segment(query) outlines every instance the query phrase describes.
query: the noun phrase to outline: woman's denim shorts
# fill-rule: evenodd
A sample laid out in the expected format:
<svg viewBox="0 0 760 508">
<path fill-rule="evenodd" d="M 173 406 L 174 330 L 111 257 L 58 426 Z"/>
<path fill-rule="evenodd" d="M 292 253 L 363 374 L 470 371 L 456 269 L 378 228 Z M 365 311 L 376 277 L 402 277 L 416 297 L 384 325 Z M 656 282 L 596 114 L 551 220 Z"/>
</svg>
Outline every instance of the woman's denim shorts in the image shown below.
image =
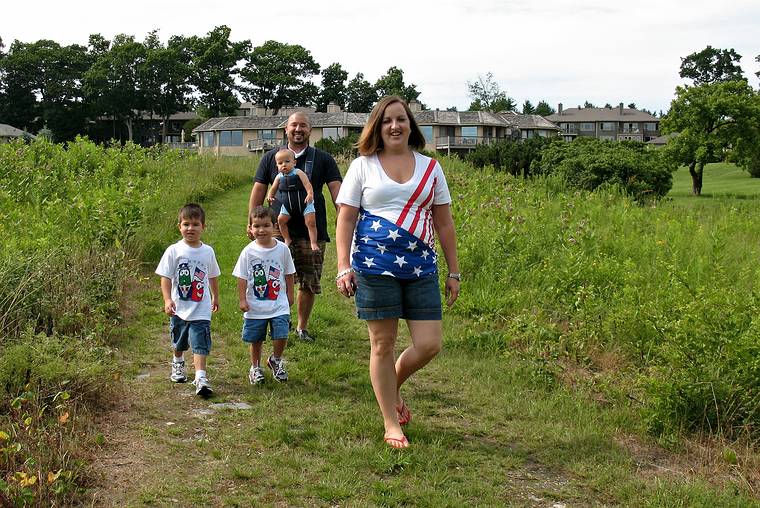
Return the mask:
<svg viewBox="0 0 760 508">
<path fill-rule="evenodd" d="M 442 316 L 440 287 L 437 275 L 433 275 L 417 279 L 407 280 L 398 279 L 392 276 L 376 275 L 366 275 L 356 272 L 357 288 L 355 299 L 358 318 L 365 320 L 376 320 L 394 318 L 399 318 L 409 320 L 441 320 Z"/>
</svg>

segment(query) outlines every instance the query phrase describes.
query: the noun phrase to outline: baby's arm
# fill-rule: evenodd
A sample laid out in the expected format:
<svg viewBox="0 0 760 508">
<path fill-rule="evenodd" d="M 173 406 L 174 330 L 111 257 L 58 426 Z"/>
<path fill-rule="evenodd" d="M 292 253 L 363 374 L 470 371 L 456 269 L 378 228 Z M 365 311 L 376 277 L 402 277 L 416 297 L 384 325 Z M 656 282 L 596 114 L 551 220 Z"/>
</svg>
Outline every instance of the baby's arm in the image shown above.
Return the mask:
<svg viewBox="0 0 760 508">
<path fill-rule="evenodd" d="M 241 311 L 246 312 L 250 310 L 250 307 L 247 300 L 247 280 L 242 278 L 238 278 L 238 285 L 237 283 L 239 298 L 239 307 Z"/>
<path fill-rule="evenodd" d="M 172 283 L 171 279 L 161 276 L 161 290 L 164 302 L 164 311 L 167 315 L 171 316 L 175 315 L 176 305 L 171 296 Z"/>
<path fill-rule="evenodd" d="M 271 204 L 275 199 L 275 195 L 277 191 L 279 184 L 279 182 L 281 178 L 279 174 L 278 174 L 274 181 L 271 185 L 267 196 L 267 201 Z"/>
<path fill-rule="evenodd" d="M 307 176 L 303 171 L 299 171 L 298 175 L 303 185 L 303 186 L 307 193 L 306 197 L 304 201 L 306 203 L 311 203 L 314 199 L 313 192 L 313 188 Z"/>
</svg>

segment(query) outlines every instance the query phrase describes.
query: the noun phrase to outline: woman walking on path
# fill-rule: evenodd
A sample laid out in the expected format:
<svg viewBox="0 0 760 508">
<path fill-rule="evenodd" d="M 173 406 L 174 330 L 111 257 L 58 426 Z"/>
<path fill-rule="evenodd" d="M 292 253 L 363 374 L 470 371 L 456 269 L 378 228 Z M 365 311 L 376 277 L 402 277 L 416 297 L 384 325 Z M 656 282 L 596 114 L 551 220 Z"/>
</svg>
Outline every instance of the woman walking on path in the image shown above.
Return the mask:
<svg viewBox="0 0 760 508">
<path fill-rule="evenodd" d="M 340 205 L 336 231 L 337 264 L 338 272 L 336 280 L 338 290 L 347 297 L 355 295 L 358 317 L 367 321 L 371 346 L 370 377 L 384 421 L 384 441 L 393 448 L 405 448 L 410 445 L 401 427 L 411 421 L 411 411 L 400 394 L 400 387 L 412 374 L 424 366 L 440 351 L 442 343 L 442 313 L 435 244 L 437 233 L 449 272 L 445 290 L 448 305 L 452 305 L 458 296 L 460 276 L 457 259 L 455 230 L 450 207 L 451 199 L 444 174 L 438 162 L 417 152 L 425 146 L 424 137 L 406 103 L 399 96 L 388 96 L 379 101 L 372 111 L 358 142 L 360 156 L 350 165 L 337 199 Z M 393 361 L 399 318 L 406 320 L 412 344 Z"/>
</svg>

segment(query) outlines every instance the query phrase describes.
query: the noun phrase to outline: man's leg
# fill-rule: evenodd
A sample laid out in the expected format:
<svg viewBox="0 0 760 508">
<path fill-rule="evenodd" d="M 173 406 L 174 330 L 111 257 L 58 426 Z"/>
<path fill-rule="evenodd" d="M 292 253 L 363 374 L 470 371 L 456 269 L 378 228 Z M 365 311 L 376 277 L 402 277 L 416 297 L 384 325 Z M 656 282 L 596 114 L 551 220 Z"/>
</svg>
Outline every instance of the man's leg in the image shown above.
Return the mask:
<svg viewBox="0 0 760 508">
<path fill-rule="evenodd" d="M 304 288 L 298 290 L 297 299 L 297 330 L 306 330 L 308 326 L 308 322 L 315 302 L 315 295 L 309 290 Z"/>
</svg>

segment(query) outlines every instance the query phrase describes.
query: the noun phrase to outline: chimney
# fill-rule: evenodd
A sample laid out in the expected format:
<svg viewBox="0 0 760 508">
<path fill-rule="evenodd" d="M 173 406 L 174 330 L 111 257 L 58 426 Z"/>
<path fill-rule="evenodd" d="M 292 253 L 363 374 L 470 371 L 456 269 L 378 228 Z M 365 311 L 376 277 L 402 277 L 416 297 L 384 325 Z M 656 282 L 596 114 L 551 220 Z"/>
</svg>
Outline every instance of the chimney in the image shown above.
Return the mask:
<svg viewBox="0 0 760 508">
<path fill-rule="evenodd" d="M 413 114 L 414 113 L 420 112 L 422 110 L 422 106 L 421 103 L 416 100 L 411 100 L 408 105 Z"/>
<path fill-rule="evenodd" d="M 336 103 L 331 101 L 327 106 L 327 113 L 338 113 L 342 112 L 341 106 Z"/>
<path fill-rule="evenodd" d="M 619 113 L 621 116 L 624 115 L 624 105 L 621 101 L 621 103 L 619 103 Z"/>
<path fill-rule="evenodd" d="M 558 115 L 562 115 L 563 113 L 563 105 L 564 104 L 560 103 L 558 105 Z"/>
<path fill-rule="evenodd" d="M 266 115 L 266 108 L 258 104 L 257 104 L 253 106 L 252 111 L 253 115 L 259 117 L 267 116 Z"/>
</svg>

